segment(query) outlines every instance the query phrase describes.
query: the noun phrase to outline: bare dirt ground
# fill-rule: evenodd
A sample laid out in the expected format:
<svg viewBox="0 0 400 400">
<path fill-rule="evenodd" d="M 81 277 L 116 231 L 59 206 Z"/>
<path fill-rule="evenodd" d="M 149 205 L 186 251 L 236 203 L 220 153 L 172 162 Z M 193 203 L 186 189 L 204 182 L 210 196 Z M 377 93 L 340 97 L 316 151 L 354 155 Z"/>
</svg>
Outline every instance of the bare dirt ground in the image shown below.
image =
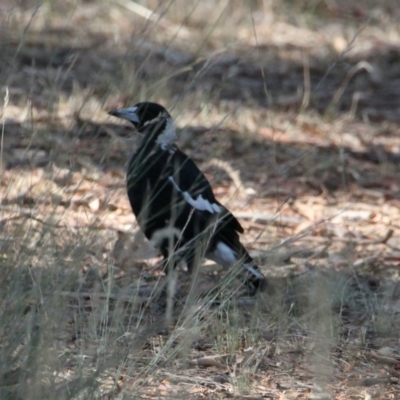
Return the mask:
<svg viewBox="0 0 400 400">
<path fill-rule="evenodd" d="M 146 2 L 80 0 L 42 3 L 3 1 L 0 7 L 0 66 L 2 131 L 0 161 L 0 338 L 0 399 L 132 399 L 136 398 L 245 399 L 400 399 L 400 130 L 400 11 L 396 1 L 258 1 Z M 205 294 L 220 278 L 218 266 L 206 264 L 194 284 L 180 271 L 176 303 L 155 294 L 165 282 L 156 253 L 139 233 L 125 193 L 125 166 L 140 139 L 129 127 L 107 116 L 107 110 L 145 100 L 158 101 L 166 106 L 177 121 L 180 147 L 194 158 L 211 182 L 219 200 L 230 208 L 247 230 L 242 239 L 268 278 L 269 289 L 252 300 L 241 296 L 237 281 L 223 288 L 218 305 Z"/>
</svg>

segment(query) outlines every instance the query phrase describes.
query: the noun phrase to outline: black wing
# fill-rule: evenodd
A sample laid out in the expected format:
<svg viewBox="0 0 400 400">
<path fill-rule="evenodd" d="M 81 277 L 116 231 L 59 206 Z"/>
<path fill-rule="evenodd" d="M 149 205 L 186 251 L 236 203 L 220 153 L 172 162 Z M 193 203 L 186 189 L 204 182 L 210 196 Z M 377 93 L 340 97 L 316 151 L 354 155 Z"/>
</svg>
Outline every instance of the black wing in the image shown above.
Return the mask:
<svg viewBox="0 0 400 400">
<path fill-rule="evenodd" d="M 185 154 L 178 149 L 171 155 L 170 166 L 170 181 L 177 191 L 181 193 L 185 201 L 197 212 L 202 213 L 204 217 L 218 217 L 223 227 L 243 234 L 243 229 L 238 221 L 215 197 L 209 182 L 204 175 L 192 160 Z"/>
</svg>

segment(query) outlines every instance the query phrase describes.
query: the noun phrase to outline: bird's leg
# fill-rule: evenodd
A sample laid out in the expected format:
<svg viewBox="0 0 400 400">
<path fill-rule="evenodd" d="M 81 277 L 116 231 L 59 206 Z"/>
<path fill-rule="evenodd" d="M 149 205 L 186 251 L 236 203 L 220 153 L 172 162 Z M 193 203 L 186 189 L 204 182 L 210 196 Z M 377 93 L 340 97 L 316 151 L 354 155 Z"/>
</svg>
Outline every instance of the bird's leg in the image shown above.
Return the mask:
<svg viewBox="0 0 400 400">
<path fill-rule="evenodd" d="M 166 299 L 166 305 L 165 320 L 167 326 L 171 325 L 172 321 L 172 316 L 177 292 L 179 291 L 179 288 L 177 284 L 177 271 L 172 267 L 166 266 L 170 268 L 169 272 L 167 275 Z M 177 288 L 178 287 L 178 291 Z"/>
<path fill-rule="evenodd" d="M 164 258 L 162 262 L 163 266 L 163 271 L 165 272 L 167 281 L 167 285 L 164 289 L 164 294 L 167 295 L 167 303 L 169 298 L 177 298 L 181 297 L 181 290 L 180 290 L 177 278 L 177 273 L 176 268 L 180 262 L 180 257 L 173 253 L 170 255 L 165 249 L 162 251 Z"/>
</svg>

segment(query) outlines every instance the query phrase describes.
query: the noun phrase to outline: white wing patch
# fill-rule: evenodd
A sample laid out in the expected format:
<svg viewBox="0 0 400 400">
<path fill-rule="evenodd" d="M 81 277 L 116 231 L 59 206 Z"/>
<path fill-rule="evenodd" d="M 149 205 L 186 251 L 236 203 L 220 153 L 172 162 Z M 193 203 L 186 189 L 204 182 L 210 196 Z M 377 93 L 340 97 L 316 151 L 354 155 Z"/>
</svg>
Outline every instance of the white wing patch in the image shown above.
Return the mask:
<svg viewBox="0 0 400 400">
<path fill-rule="evenodd" d="M 222 208 L 218 205 L 214 203 L 211 203 L 200 194 L 197 198 L 198 199 L 194 199 L 187 191 L 183 192 L 179 187 L 174 180 L 172 176 L 168 178 L 175 188 L 176 190 L 180 192 L 188 203 L 193 207 L 200 211 L 207 211 L 211 213 L 218 213 L 222 211 Z"/>
<path fill-rule="evenodd" d="M 209 211 L 211 213 L 217 212 L 218 214 L 221 210 L 221 207 L 214 203 L 210 203 L 208 200 L 203 198 L 201 194 L 200 194 L 195 201 L 187 192 L 183 192 L 183 194 L 185 198 L 191 205 L 197 209 L 202 211 L 205 210 Z"/>
</svg>

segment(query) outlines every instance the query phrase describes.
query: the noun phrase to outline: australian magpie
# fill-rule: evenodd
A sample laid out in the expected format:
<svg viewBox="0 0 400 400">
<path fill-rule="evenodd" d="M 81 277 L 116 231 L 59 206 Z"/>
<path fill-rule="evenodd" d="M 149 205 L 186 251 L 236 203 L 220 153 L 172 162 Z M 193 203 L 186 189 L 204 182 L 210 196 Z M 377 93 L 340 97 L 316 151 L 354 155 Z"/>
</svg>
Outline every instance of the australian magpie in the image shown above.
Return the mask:
<svg viewBox="0 0 400 400">
<path fill-rule="evenodd" d="M 175 146 L 176 133 L 174 121 L 165 108 L 158 104 L 150 102 L 143 102 L 131 107 L 113 110 L 108 114 L 130 121 L 143 137 L 141 144 L 129 162 L 127 174 L 127 190 L 130 203 L 139 225 L 145 235 L 163 254 L 165 265 L 174 267 L 181 262 L 185 262 L 190 273 L 202 255 L 219 264 L 225 269 L 238 265 L 239 273 L 251 293 L 264 286 L 265 278 L 240 241 L 238 233 L 243 233 L 243 228 L 235 217 L 220 203 L 216 200 L 209 182 L 192 160 Z"/>
</svg>

